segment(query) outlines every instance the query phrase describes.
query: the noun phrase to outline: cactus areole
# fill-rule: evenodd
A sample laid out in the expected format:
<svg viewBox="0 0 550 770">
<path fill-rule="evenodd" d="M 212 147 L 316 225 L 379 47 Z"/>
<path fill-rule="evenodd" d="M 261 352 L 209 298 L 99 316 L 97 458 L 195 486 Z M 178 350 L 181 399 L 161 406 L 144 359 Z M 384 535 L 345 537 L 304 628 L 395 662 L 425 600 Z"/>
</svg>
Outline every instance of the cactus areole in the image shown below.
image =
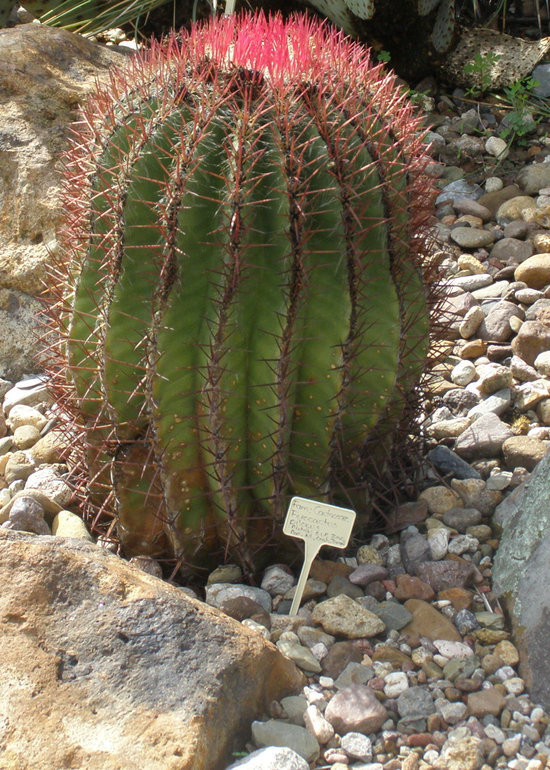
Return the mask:
<svg viewBox="0 0 550 770">
<path fill-rule="evenodd" d="M 61 339 L 55 379 L 77 426 L 87 469 L 85 492 L 90 507 L 113 513 L 125 553 L 171 554 L 187 567 L 226 557 L 254 569 L 256 554 L 277 540 L 291 493 L 353 507 L 364 522 L 370 511 L 371 478 L 389 467 L 404 415 L 426 363 L 432 301 L 424 235 L 432 197 L 417 119 L 393 78 L 371 63 L 365 50 L 330 27 L 309 20 L 245 15 L 214 20 L 153 46 L 102 88 L 81 115 L 67 162 L 63 251 L 52 283 L 61 288 L 49 314 Z"/>
</svg>

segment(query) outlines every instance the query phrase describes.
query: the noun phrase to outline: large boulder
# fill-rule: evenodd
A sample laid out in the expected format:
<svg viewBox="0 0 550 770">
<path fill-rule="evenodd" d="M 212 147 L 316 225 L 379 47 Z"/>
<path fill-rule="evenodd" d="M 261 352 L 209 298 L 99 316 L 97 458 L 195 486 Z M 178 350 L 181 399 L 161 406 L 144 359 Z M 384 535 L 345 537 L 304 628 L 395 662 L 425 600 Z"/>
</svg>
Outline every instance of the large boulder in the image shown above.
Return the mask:
<svg viewBox="0 0 550 770">
<path fill-rule="evenodd" d="M 228 764 L 235 739 L 245 740 L 251 722 L 269 703 L 301 688 L 305 678 L 270 642 L 214 609 L 188 597 L 185 593 L 87 542 L 0 530 L 0 661 L 1 724 L 0 733 L 0 766 L 25 769 L 70 767 L 163 770 L 216 770 Z"/>
<path fill-rule="evenodd" d="M 520 672 L 534 701 L 550 710 L 550 461 L 549 453 L 540 462 L 526 483 L 498 508 L 496 514 L 502 533 L 493 568 L 493 586 L 495 591 L 504 601 L 512 623 L 514 641 L 520 652 Z"/>
<path fill-rule="evenodd" d="M 67 31 L 34 23 L 0 30 L 0 323 L 3 333 L 0 337 L 0 376 L 18 380 L 22 373 L 32 371 L 36 366 L 33 357 L 36 346 L 33 317 L 40 309 L 37 297 L 42 290 L 46 264 L 57 248 L 56 233 L 61 213 L 58 198 L 60 182 L 60 157 L 66 147 L 69 125 L 75 118 L 78 107 L 92 90 L 97 78 L 104 78 L 113 65 L 123 65 L 128 55 L 94 43 Z"/>
</svg>

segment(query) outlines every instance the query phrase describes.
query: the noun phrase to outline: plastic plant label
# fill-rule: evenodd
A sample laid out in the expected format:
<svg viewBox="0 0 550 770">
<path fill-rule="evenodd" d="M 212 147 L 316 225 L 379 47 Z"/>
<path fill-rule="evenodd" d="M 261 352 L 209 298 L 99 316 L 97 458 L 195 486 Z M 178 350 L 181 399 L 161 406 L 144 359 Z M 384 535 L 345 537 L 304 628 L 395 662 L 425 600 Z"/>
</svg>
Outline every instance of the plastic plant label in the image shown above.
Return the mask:
<svg viewBox="0 0 550 770">
<path fill-rule="evenodd" d="M 338 548 L 343 548 L 347 546 L 356 517 L 356 513 L 352 510 L 305 498 L 293 497 L 290 502 L 283 528 L 284 534 L 304 540 L 305 546 L 304 561 L 290 610 L 289 617 L 297 614 L 311 567 L 313 561 L 322 546 L 327 545 Z"/>
</svg>

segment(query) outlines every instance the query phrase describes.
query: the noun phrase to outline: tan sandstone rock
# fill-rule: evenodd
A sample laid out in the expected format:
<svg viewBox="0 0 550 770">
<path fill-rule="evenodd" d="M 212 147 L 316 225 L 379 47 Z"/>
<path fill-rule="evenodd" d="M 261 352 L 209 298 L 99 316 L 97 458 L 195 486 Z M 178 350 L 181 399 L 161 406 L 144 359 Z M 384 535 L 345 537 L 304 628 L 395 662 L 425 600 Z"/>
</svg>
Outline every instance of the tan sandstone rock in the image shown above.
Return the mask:
<svg viewBox="0 0 550 770">
<path fill-rule="evenodd" d="M 104 77 L 111 65 L 123 65 L 127 56 L 63 30 L 36 24 L 26 24 L 14 28 L 0 29 L 0 325 L 3 331 L 0 340 L 0 376 L 14 379 L 33 368 L 33 351 L 37 341 L 33 339 L 34 315 L 40 308 L 36 298 L 41 291 L 46 265 L 57 248 L 56 231 L 60 216 L 58 200 L 60 167 L 60 157 L 66 146 L 69 124 L 75 119 L 77 108 L 91 91 L 97 77 Z"/>
<path fill-rule="evenodd" d="M 135 568 L 90 543 L 0 530 L 0 571 L 3 587 L 0 598 L 0 692 L 2 696 L 2 730 L 0 734 L 0 766 L 20 769 L 80 767 L 91 770 L 145 768 L 152 770 L 215 770 L 226 766 L 234 742 L 271 701 L 303 687 L 304 676 L 271 644 L 213 608 L 186 596 L 183 591 Z"/>
</svg>

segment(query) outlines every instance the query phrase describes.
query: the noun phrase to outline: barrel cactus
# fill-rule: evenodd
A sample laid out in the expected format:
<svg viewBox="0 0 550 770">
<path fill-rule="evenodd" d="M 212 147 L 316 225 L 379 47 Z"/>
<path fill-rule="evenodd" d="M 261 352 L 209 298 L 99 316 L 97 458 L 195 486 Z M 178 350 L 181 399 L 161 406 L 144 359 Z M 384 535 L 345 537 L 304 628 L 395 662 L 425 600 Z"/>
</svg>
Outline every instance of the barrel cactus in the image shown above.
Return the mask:
<svg viewBox="0 0 550 770">
<path fill-rule="evenodd" d="M 290 494 L 349 505 L 363 522 L 370 516 L 375 477 L 387 483 L 418 382 L 427 362 L 434 283 L 425 243 L 432 194 L 416 116 L 392 77 L 370 62 L 367 52 L 332 28 L 311 20 L 247 15 L 216 19 L 156 45 L 111 78 L 82 113 L 67 161 L 63 249 L 52 279 L 51 326 L 60 336 L 52 369 L 58 397 L 72 415 L 88 476 L 82 486 L 89 510 L 112 512 L 125 553 L 173 554 L 184 567 L 200 566 L 225 555 L 253 570 L 259 553 L 278 539 Z"/>
</svg>

